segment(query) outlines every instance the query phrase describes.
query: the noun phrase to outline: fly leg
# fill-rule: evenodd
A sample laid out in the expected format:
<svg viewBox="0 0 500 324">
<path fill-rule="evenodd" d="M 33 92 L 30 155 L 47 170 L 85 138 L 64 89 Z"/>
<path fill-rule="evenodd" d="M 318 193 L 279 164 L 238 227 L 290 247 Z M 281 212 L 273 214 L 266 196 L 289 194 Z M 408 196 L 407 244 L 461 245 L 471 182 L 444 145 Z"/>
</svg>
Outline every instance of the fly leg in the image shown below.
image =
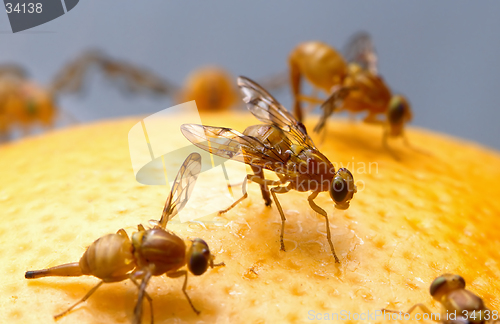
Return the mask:
<svg viewBox="0 0 500 324">
<path fill-rule="evenodd" d="M 248 195 L 246 189 L 248 178 L 252 176 L 253 175 L 247 175 L 242 184 L 242 190 L 243 196 L 241 197 L 232 204 L 227 208 L 223 210 L 220 210 L 218 213 L 219 216 L 226 213 L 233 208 L 242 201 L 248 197 Z"/>
<path fill-rule="evenodd" d="M 382 140 L 383 144 L 383 146 L 392 156 L 395 160 L 399 161 L 400 159 L 398 155 L 391 149 L 388 143 L 388 130 L 387 127 L 384 131 Z"/>
<path fill-rule="evenodd" d="M 317 102 L 310 102 L 308 106 L 306 108 L 307 113 L 309 114 L 316 108 L 317 104 Z M 318 90 L 317 88 L 313 88 L 313 91 L 311 97 L 314 98 L 318 98 Z"/>
<path fill-rule="evenodd" d="M 56 266 L 51 268 L 39 270 L 28 271 L 24 274 L 26 279 L 33 279 L 48 276 L 80 276 L 84 275 L 80 267 L 79 262 L 73 262 L 75 263 L 70 263 Z M 89 298 L 103 283 L 101 280 L 97 285 L 88 292 L 83 298 L 63 312 L 54 316 L 56 320 L 61 317 L 65 315 L 69 312 L 75 307 Z"/>
<path fill-rule="evenodd" d="M 411 307 L 405 314 L 411 314 L 416 308 L 420 308 L 424 313 L 429 315 L 431 319 L 433 318 L 432 315 L 432 313 L 428 307 L 421 303 L 420 303 Z M 391 310 L 385 309 L 380 310 L 385 313 L 385 312 L 396 313 L 400 313 L 400 311 Z"/>
<path fill-rule="evenodd" d="M 322 106 L 322 114 L 318 122 L 315 126 L 313 130 L 314 132 L 318 133 L 322 131 L 326 132 L 326 122 L 328 118 L 332 113 L 331 111 L 328 111 L 328 108 Z"/>
<path fill-rule="evenodd" d="M 301 95 L 298 97 L 300 101 L 303 101 L 308 102 L 311 104 L 321 104 L 325 101 L 324 100 L 319 98 L 315 96 L 313 95 L 316 94 L 318 93 L 316 92 L 314 92 L 312 96 Z"/>
<path fill-rule="evenodd" d="M 270 189 L 271 193 L 275 202 L 281 217 L 282 223 L 280 235 L 280 250 L 285 251 L 284 240 L 283 241 L 284 233 L 284 229 L 286 218 L 282 208 L 277 198 L 276 193 L 281 193 L 279 194 L 285 193 L 291 190 L 289 186 L 285 187 L 281 187 L 276 187 Z"/>
<path fill-rule="evenodd" d="M 105 282 L 101 280 L 98 284 L 94 287 L 81 299 L 66 310 L 63 312 L 54 316 L 55 321 L 56 320 L 62 317 L 72 310 L 75 307 L 81 303 L 86 301 L 86 300 Z"/>
<path fill-rule="evenodd" d="M 309 205 L 310 205 L 313 210 L 325 217 L 326 223 L 326 227 L 327 239 L 329 244 L 336 263 L 340 263 L 340 262 L 335 252 L 333 244 L 331 239 L 331 235 L 328 216 L 325 210 L 324 210 L 320 207 L 313 201 L 317 196 L 319 192 L 318 191 L 314 191 L 308 198 Z"/>
<path fill-rule="evenodd" d="M 300 94 L 295 96 L 295 99 L 296 103 L 294 107 L 294 114 L 299 122 L 303 122 L 303 116 L 302 107 L 300 107 L 301 102 L 308 102 L 309 104 L 308 108 L 306 109 L 311 110 L 317 105 L 321 105 L 324 101 L 324 99 L 319 98 L 316 96 L 318 92 L 316 88 L 312 88 L 315 89 L 312 91 L 314 91 L 312 96 L 300 95 Z"/>
<path fill-rule="evenodd" d="M 323 128 L 322 129 L 321 134 L 322 132 L 320 142 L 321 146 L 324 142 L 327 136 L 326 136 L 328 132 L 327 127 L 328 129 L 328 123 L 325 123 Z"/>
<path fill-rule="evenodd" d="M 261 185 L 270 186 L 274 186 L 279 185 L 284 183 L 281 181 L 267 180 L 262 177 L 256 176 L 258 175 L 253 175 L 247 174 L 247 175 L 243 182 L 242 189 L 243 196 L 233 203 L 232 205 L 225 209 L 218 212 L 219 216 L 227 212 L 233 208 L 242 201 L 248 197 L 247 191 L 246 189 L 247 183 L 248 181 L 252 181 L 257 183 Z"/>
<path fill-rule="evenodd" d="M 293 96 L 294 102 L 293 113 L 296 118 L 299 122 L 303 122 L 303 114 L 301 104 L 299 97 L 301 93 L 301 82 L 302 74 L 299 62 L 300 60 L 292 54 L 289 58 L 289 67 L 290 75 L 289 75 Z"/>
<path fill-rule="evenodd" d="M 363 122 L 371 124 L 384 125 L 385 123 L 384 121 L 377 118 L 377 114 L 373 113 L 369 113 L 365 118 L 363 121 Z"/>
<path fill-rule="evenodd" d="M 405 133 L 402 134 L 403 142 L 409 149 L 410 149 L 418 153 L 423 154 L 429 156 L 433 155 L 429 152 L 429 151 L 418 148 L 411 144 L 408 139 Z"/>
<path fill-rule="evenodd" d="M 179 278 L 177 277 L 185 276 L 184 284 L 183 285 L 182 290 L 188 301 L 191 307 L 196 314 L 199 315 L 200 313 L 194 306 L 189 296 L 186 291 L 187 285 L 188 274 L 186 270 L 180 270 L 182 271 L 178 271 L 171 273 L 167 273 L 167 276 L 171 278 Z"/>
<path fill-rule="evenodd" d="M 152 271 L 148 268 L 146 272 L 145 270 L 144 276 L 141 283 L 139 287 L 139 291 L 137 303 L 134 309 L 134 319 L 133 324 L 139 324 L 141 323 L 142 315 L 142 307 L 144 296 L 148 295 L 146 291 L 145 290 L 150 279 L 152 275 Z M 151 313 L 151 318 L 153 322 L 153 313 Z M 152 311 L 152 303 L 150 305 Z M 149 300 L 148 296 L 146 298 Z"/>
<path fill-rule="evenodd" d="M 73 277 L 85 275 L 89 275 L 83 273 L 78 262 L 63 264 L 51 268 L 39 270 L 28 271 L 24 274 L 26 279 L 32 279 L 49 276 L 68 276 Z M 105 282 L 102 280 L 94 287 L 81 299 L 63 312 L 54 316 L 55 320 L 59 319 L 65 315 L 78 305 L 86 300 Z M 108 281 L 112 281 L 115 282 L 124 280 L 128 278 L 126 275 L 124 276 L 112 276 L 108 278 L 104 278 Z M 118 235 L 123 235 L 128 238 L 126 232 L 122 229 L 118 231 Z"/>
<path fill-rule="evenodd" d="M 266 206 L 270 206 L 272 202 L 270 196 L 268 186 L 265 184 L 259 184 L 261 189 L 262 195 Z M 260 178 L 264 179 L 264 173 L 262 168 L 258 166 L 251 165 L 251 167 L 255 175 L 256 176 Z"/>
<path fill-rule="evenodd" d="M 148 293 L 146 292 L 144 292 L 144 294 L 150 305 L 151 323 L 152 324 L 154 323 L 154 315 L 153 308 L 152 299 Z M 139 283 L 132 277 L 134 276 L 130 276 L 130 280 L 140 289 L 141 287 Z"/>
<path fill-rule="evenodd" d="M 384 131 L 382 139 L 382 144 L 385 149 L 390 153 L 395 160 L 400 160 L 400 159 L 397 155 L 390 147 L 388 143 L 389 133 L 388 125 L 383 121 L 377 118 L 376 114 L 370 113 L 369 113 L 363 121 L 370 124 L 382 125 L 384 127 Z"/>
</svg>

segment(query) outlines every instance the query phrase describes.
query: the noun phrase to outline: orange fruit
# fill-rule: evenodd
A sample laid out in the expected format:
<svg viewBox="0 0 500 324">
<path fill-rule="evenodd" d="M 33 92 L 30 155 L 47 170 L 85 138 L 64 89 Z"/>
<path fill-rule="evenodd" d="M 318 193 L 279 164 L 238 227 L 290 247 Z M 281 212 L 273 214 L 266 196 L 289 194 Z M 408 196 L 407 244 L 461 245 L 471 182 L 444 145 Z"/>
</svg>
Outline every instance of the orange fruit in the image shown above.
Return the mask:
<svg viewBox="0 0 500 324">
<path fill-rule="evenodd" d="M 225 267 L 210 269 L 201 277 L 190 276 L 187 291 L 201 313 L 198 317 L 190 308 L 181 290 L 183 280 L 153 276 L 147 290 L 153 299 L 155 323 L 217 322 L 222 323 L 246 322 L 251 323 L 306 322 L 318 315 L 374 312 L 383 308 L 406 310 L 415 303 L 424 303 L 437 313 L 441 306 L 429 296 L 429 286 L 434 278 L 444 273 L 456 273 L 464 277 L 470 290 L 483 298 L 490 309 L 500 310 L 500 237 L 498 233 L 500 209 L 500 154 L 476 144 L 423 130 L 408 129 L 409 142 L 426 153 L 414 151 L 396 140 L 389 142 L 401 160 L 396 160 L 382 148 L 380 127 L 342 121 L 331 121 L 325 141 L 318 148 L 338 166 L 348 166 L 359 187 L 347 211 L 335 210 L 327 193 L 321 193 L 315 201 L 329 213 L 334 244 L 341 263 L 335 264 L 326 239 L 324 219 L 309 208 L 306 193 L 291 192 L 278 196 L 287 217 L 285 232 L 286 253 L 279 250 L 280 217 L 275 205 L 265 208 L 258 185 L 248 184 L 249 198 L 222 217 L 208 216 L 197 222 L 172 222 L 168 227 L 184 239 L 199 237 L 206 240 L 218 262 L 225 261 Z M 141 118 L 137 117 L 74 127 L 0 146 L 0 212 L 1 303 L 0 323 L 51 323 L 53 315 L 63 311 L 86 294 L 99 280 L 93 277 L 51 277 L 29 280 L 24 278 L 25 271 L 45 268 L 79 260 L 86 248 L 97 238 L 124 228 L 130 235 L 139 223 L 147 225 L 149 219 L 159 219 L 168 193 L 167 186 L 144 186 L 135 181 L 128 148 L 128 132 Z M 85 302 L 61 319 L 57 323 L 127 323 L 132 321 L 138 289 L 129 281 L 103 285 Z M 195 187 L 206 193 L 205 197 L 194 197 L 181 213 L 188 216 L 201 213 L 213 198 L 228 190 L 199 180 Z M 223 115 L 204 115 L 201 120 L 206 124 L 231 127 L 241 131 L 247 126 L 259 123 L 249 114 L 228 113 Z M 182 141 L 182 133 L 170 129 L 172 142 Z M 145 304 L 143 323 L 149 322 L 149 307 Z M 177 162 L 165 161 L 178 169 Z"/>
</svg>

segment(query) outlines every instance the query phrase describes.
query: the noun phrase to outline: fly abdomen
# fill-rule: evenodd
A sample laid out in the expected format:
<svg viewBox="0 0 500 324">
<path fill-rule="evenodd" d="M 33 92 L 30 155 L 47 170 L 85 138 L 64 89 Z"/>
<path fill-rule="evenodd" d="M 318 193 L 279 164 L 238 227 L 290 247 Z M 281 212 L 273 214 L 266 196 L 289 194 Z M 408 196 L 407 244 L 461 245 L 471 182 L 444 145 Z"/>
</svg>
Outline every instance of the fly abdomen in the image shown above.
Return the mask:
<svg viewBox="0 0 500 324">
<path fill-rule="evenodd" d="M 70 263 L 56 266 L 51 268 L 39 270 L 28 271 L 24 274 L 26 279 L 32 279 L 49 276 L 79 276 L 84 275 L 81 270 L 80 265 L 76 262 Z"/>
<path fill-rule="evenodd" d="M 117 234 L 108 234 L 98 239 L 90 245 L 80 260 L 79 264 L 83 273 L 87 275 L 92 275 L 106 282 L 118 281 L 123 280 L 123 276 L 133 270 L 136 265 L 134 259 L 132 243 L 127 237 Z"/>
</svg>

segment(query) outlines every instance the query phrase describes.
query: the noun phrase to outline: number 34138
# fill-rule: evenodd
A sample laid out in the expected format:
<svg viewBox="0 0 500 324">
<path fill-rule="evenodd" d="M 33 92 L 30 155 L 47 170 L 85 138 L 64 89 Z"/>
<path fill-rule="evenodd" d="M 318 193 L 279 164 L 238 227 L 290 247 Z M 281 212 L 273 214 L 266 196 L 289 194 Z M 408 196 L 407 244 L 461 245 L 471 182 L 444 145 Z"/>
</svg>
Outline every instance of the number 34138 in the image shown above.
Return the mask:
<svg viewBox="0 0 500 324">
<path fill-rule="evenodd" d="M 23 4 L 18 3 L 13 7 L 13 3 L 7 3 L 5 4 L 6 8 L 6 12 L 9 14 L 13 12 L 20 13 L 41 13 L 42 11 L 42 3 L 21 3 Z"/>
</svg>

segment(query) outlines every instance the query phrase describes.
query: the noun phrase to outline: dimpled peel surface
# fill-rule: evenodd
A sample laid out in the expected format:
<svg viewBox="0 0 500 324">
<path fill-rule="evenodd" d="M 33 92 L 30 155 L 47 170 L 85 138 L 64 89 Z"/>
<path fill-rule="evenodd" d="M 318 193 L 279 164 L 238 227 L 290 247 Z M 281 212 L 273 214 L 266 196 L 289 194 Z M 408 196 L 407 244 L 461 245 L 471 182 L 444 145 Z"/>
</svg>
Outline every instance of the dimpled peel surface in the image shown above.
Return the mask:
<svg viewBox="0 0 500 324">
<path fill-rule="evenodd" d="M 210 269 L 200 277 L 189 276 L 187 291 L 201 313 L 198 317 L 190 308 L 181 290 L 183 280 L 155 276 L 150 282 L 147 290 L 153 299 L 155 323 L 280 323 L 326 322 L 318 317 L 342 311 L 361 314 L 385 308 L 406 310 L 415 303 L 424 302 L 436 313 L 441 305 L 431 300 L 428 292 L 431 281 L 442 273 L 457 273 L 464 277 L 470 290 L 482 297 L 491 309 L 500 309 L 500 238 L 498 234 L 500 211 L 500 154 L 466 141 L 410 128 L 407 135 L 415 150 L 408 148 L 399 140 L 391 140 L 390 145 L 400 159 L 396 160 L 382 146 L 382 128 L 344 121 L 330 121 L 324 141 L 313 135 L 320 150 L 337 166 L 347 167 L 355 178 L 358 189 L 347 211 L 335 210 L 328 193 L 321 193 L 315 201 L 329 213 L 333 243 L 342 264 L 335 264 L 326 239 L 324 218 L 316 214 L 308 205 L 306 193 L 292 192 L 278 196 L 286 214 L 285 239 L 286 253 L 279 250 L 280 217 L 274 203 L 270 209 L 264 205 L 258 184 L 248 184 L 249 198 L 223 216 L 208 216 L 197 222 L 172 222 L 168 227 L 183 238 L 204 238 L 218 262 L 224 261 L 226 266 Z M 123 228 L 131 235 L 139 223 L 147 225 L 150 219 L 159 219 L 168 193 L 167 186 L 145 186 L 135 181 L 128 146 L 128 132 L 142 117 L 138 117 L 74 127 L 0 146 L 0 256 L 3 267 L 0 276 L 1 323 L 52 323 L 54 315 L 64 310 L 85 295 L 99 280 L 92 277 L 53 277 L 25 280 L 24 272 L 79 260 L 86 247 L 99 237 Z M 86 302 L 61 319 L 57 323 L 131 323 L 138 289 L 129 281 L 104 285 Z M 241 114 L 230 113 L 223 115 L 203 115 L 203 124 L 229 127 L 242 131 L 247 126 L 259 123 L 249 113 Z M 226 192 L 226 188 L 199 181 L 198 185 L 207 195 L 190 202 L 181 214 L 202 213 L 213 197 Z M 182 133 L 170 129 L 172 142 L 183 140 Z M 149 308 L 145 303 L 143 323 L 149 322 Z M 310 130 L 313 122 L 305 124 Z M 359 322 L 353 319 L 342 322 Z"/>
</svg>

